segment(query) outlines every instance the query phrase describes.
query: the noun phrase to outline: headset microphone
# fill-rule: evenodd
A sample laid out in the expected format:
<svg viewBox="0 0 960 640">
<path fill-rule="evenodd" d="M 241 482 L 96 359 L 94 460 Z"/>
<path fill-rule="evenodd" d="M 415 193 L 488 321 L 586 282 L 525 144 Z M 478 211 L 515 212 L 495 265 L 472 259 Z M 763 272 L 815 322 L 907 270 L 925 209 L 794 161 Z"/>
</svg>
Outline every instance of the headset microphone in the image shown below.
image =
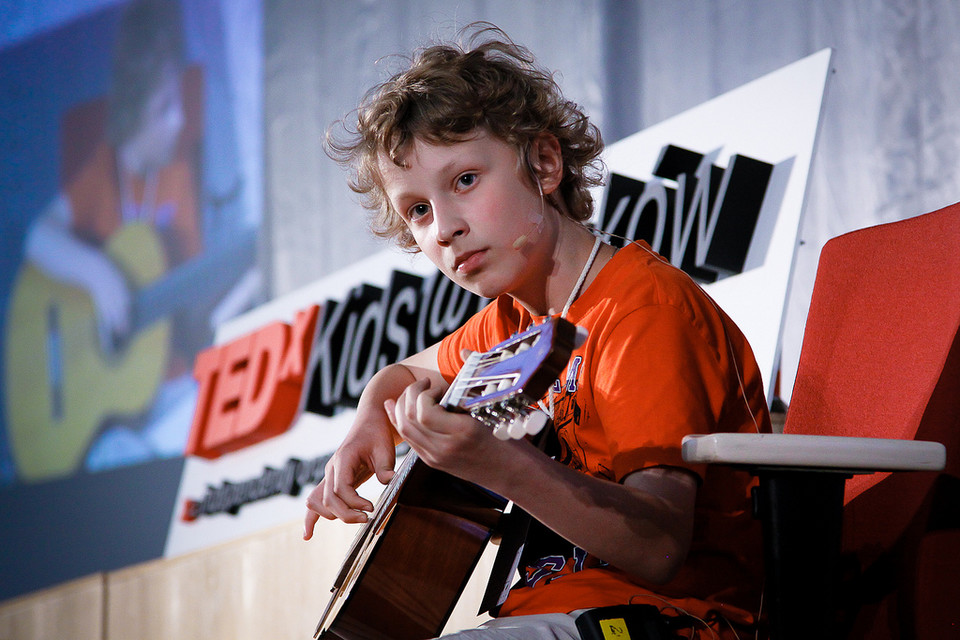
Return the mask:
<svg viewBox="0 0 960 640">
<path fill-rule="evenodd" d="M 534 215 L 527 217 L 531 223 L 530 229 L 526 232 L 518 236 L 514 241 L 512 245 L 513 249 L 520 250 L 527 244 L 536 238 L 542 230 L 544 223 L 544 218 L 545 200 L 541 184 L 538 177 L 537 182 L 538 192 L 540 196 L 541 204 L 541 210 L 539 219 Z M 536 233 L 532 239 L 530 235 Z"/>
</svg>

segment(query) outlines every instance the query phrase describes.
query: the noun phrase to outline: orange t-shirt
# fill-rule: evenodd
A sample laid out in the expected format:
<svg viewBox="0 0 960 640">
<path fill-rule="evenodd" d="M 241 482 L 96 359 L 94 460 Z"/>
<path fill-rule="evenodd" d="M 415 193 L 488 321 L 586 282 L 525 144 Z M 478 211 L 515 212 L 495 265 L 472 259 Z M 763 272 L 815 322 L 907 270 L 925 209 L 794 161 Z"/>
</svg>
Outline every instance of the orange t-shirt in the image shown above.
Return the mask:
<svg viewBox="0 0 960 640">
<path fill-rule="evenodd" d="M 630 245 L 620 250 L 570 308 L 566 319 L 588 330 L 588 340 L 572 354 L 567 370 L 555 386 L 554 422 L 560 445 L 558 460 L 584 473 L 615 482 L 640 469 L 665 465 L 689 469 L 703 480 L 697 496 L 693 542 L 686 562 L 677 577 L 665 586 L 643 585 L 567 543 L 565 549 L 524 549 L 524 583 L 512 589 L 499 615 L 546 613 L 629 603 L 675 607 L 706 620 L 721 615 L 736 622 L 750 623 L 759 607 L 762 574 L 759 524 L 751 516 L 750 491 L 753 481 L 747 473 L 720 467 L 687 464 L 681 458 L 681 440 L 686 434 L 769 431 L 770 426 L 761 375 L 749 345 L 737 327 L 688 276 L 644 246 Z M 442 374 L 451 380 L 462 365 L 461 350 L 485 351 L 537 321 L 509 297 L 501 296 L 442 342 L 438 358 Z"/>
</svg>

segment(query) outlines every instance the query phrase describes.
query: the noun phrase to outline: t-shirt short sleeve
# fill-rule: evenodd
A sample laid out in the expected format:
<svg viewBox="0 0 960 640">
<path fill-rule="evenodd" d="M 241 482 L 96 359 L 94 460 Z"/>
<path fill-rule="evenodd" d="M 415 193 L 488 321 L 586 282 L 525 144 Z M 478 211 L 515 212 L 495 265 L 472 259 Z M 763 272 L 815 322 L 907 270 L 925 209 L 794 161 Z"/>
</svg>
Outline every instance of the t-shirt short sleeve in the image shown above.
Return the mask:
<svg viewBox="0 0 960 640">
<path fill-rule="evenodd" d="M 671 305 L 651 305 L 628 314 L 607 334 L 594 359 L 594 401 L 609 444 L 613 472 L 617 482 L 633 471 L 653 466 L 666 465 L 690 469 L 702 477 L 704 470 L 700 465 L 690 465 L 681 459 L 681 442 L 685 435 L 708 433 L 715 431 L 727 392 L 727 383 L 718 366 L 715 348 L 704 337 L 686 313 Z M 604 370 L 618 375 L 603 375 Z"/>
</svg>

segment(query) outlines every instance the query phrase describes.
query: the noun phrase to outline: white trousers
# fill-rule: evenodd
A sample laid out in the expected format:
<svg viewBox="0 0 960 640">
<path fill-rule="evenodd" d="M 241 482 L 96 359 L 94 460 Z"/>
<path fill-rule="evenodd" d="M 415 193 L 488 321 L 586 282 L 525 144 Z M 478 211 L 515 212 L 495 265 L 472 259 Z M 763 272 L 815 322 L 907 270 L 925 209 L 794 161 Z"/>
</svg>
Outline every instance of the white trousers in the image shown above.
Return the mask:
<svg viewBox="0 0 960 640">
<path fill-rule="evenodd" d="M 575 623 L 576 617 L 583 611 L 576 611 L 569 614 L 556 613 L 520 616 L 511 616 L 493 619 L 476 628 L 445 635 L 438 640 L 581 640 Z"/>
</svg>

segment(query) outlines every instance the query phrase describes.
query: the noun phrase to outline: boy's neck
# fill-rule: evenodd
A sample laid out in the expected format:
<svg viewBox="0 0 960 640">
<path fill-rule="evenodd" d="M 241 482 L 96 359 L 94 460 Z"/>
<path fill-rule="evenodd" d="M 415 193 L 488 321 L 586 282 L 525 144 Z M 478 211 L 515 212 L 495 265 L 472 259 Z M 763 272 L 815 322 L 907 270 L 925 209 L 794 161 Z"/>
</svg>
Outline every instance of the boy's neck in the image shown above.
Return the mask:
<svg viewBox="0 0 960 640">
<path fill-rule="evenodd" d="M 569 300 L 578 298 L 586 289 L 613 254 L 612 246 L 602 244 L 591 265 L 586 265 L 591 255 L 596 237 L 580 223 L 565 217 L 561 217 L 553 258 L 553 270 L 539 289 L 540 301 L 517 298 L 517 302 L 535 317 L 560 315 Z M 574 291 L 584 269 L 588 270 L 578 291 Z"/>
</svg>

